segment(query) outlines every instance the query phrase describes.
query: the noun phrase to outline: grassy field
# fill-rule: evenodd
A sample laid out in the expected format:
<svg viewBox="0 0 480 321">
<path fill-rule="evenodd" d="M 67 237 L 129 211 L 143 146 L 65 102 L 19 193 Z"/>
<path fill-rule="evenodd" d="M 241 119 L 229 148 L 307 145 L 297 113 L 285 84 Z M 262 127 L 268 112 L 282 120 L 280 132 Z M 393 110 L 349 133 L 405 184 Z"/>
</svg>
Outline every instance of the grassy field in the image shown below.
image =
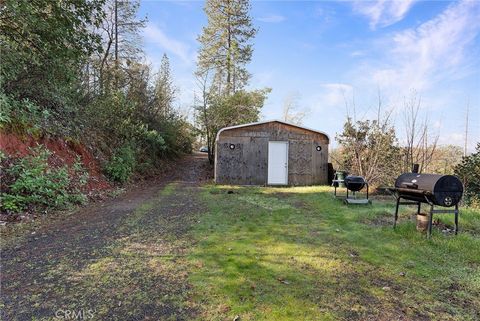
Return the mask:
<svg viewBox="0 0 480 321">
<path fill-rule="evenodd" d="M 332 197 L 329 187 L 270 188 L 243 188 L 223 186 L 206 186 L 202 192 L 202 198 L 208 208 L 208 213 L 201 216 L 193 232 L 197 243 L 188 258 L 193 267 L 189 280 L 193 285 L 193 300 L 202 306 L 202 320 L 225 320 L 238 315 L 243 320 L 362 320 L 480 320 L 480 212 L 466 209 L 461 211 L 459 236 L 445 233 L 436 228 L 430 241 L 417 231 L 409 216 L 414 210 L 404 206 L 397 231 L 392 229 L 393 200 L 377 201 L 368 206 L 347 206 Z M 452 224 L 452 217 L 437 215 L 445 224 Z"/>
<path fill-rule="evenodd" d="M 42 221 L 46 224 L 35 232 L 23 233 L 21 237 L 8 237 L 2 252 L 2 294 L 0 298 L 0 320 L 58 320 L 55 313 L 61 309 L 72 311 L 93 311 L 94 320 L 233 320 L 238 316 L 240 321 L 253 320 L 480 320 L 480 211 L 462 209 L 460 219 L 460 234 L 443 233 L 437 226 L 430 241 L 418 231 L 409 216 L 416 209 L 404 207 L 397 230 L 392 229 L 394 200 L 386 199 L 367 206 L 348 206 L 333 198 L 331 188 L 325 187 L 277 188 L 236 187 L 180 183 L 176 182 L 152 190 L 147 198 L 128 196 L 77 213 L 62 221 Z M 452 223 L 452 217 L 443 216 L 447 225 Z"/>
</svg>

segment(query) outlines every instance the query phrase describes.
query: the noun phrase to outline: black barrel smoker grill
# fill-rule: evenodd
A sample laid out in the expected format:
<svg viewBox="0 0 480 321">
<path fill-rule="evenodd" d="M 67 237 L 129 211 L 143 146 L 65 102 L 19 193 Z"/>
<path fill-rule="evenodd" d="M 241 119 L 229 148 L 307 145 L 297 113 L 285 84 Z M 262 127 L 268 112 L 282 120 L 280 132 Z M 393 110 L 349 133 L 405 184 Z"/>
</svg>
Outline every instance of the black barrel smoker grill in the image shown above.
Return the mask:
<svg viewBox="0 0 480 321">
<path fill-rule="evenodd" d="M 396 178 L 395 187 L 389 189 L 396 199 L 396 205 L 394 221 L 394 227 L 395 229 L 398 218 L 399 205 L 417 205 L 417 216 L 420 212 L 422 202 L 430 205 L 427 234 L 429 238 L 432 232 L 433 214 L 448 213 L 454 213 L 455 217 L 455 234 L 458 234 L 458 217 L 459 213 L 458 204 L 463 194 L 463 186 L 460 180 L 456 177 L 452 175 L 422 174 L 416 173 L 405 173 Z M 454 209 L 435 209 L 435 206 L 446 207 L 454 207 Z M 401 199 L 407 200 L 402 202 Z"/>
<path fill-rule="evenodd" d="M 343 175 L 339 175 L 336 173 L 333 182 L 332 180 L 332 185 L 334 188 L 334 196 L 337 198 L 341 198 L 337 193 L 337 187 L 346 187 L 346 197 L 342 197 L 343 198 L 345 203 L 350 204 L 369 204 L 369 187 L 367 182 L 364 177 L 348 175 L 344 177 L 345 173 Z M 366 186 L 366 198 L 358 199 L 356 197 L 356 192 L 361 191 Z M 349 192 L 350 190 L 353 194 L 353 198 L 350 197 Z"/>
</svg>

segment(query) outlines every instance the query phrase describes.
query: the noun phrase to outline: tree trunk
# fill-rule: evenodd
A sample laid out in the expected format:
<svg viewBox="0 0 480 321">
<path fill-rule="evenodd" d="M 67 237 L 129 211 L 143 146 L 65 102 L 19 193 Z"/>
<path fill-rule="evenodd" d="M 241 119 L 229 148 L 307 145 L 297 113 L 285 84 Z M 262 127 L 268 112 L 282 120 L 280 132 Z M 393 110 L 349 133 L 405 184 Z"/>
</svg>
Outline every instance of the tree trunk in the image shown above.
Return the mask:
<svg viewBox="0 0 480 321">
<path fill-rule="evenodd" d="M 230 94 L 232 86 L 231 81 L 231 67 L 232 63 L 231 50 L 231 34 L 230 17 L 230 13 L 228 13 L 228 33 L 227 48 L 228 46 L 227 55 L 227 81 L 226 79 L 227 85 L 227 94 Z"/>
<path fill-rule="evenodd" d="M 118 89 L 118 0 L 115 0 L 115 89 Z"/>
</svg>

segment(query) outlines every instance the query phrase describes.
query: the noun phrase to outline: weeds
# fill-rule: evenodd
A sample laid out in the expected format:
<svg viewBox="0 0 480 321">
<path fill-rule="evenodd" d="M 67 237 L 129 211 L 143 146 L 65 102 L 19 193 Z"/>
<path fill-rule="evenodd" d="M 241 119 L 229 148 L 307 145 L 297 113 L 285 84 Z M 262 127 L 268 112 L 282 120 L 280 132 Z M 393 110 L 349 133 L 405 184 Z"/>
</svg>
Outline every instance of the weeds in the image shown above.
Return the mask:
<svg viewBox="0 0 480 321">
<path fill-rule="evenodd" d="M 51 167 L 48 162 L 51 152 L 42 146 L 31 149 L 32 154 L 22 158 L 10 160 L 3 155 L 2 164 L 4 171 L 2 175 L 2 201 L 1 208 L 3 212 L 40 211 L 46 209 L 64 209 L 73 204 L 85 203 L 86 199 L 85 195 L 81 191 L 81 187 L 85 185 L 88 178 L 88 174 L 83 168 L 78 160 L 73 166 L 70 173 L 68 166 L 56 167 Z"/>
<path fill-rule="evenodd" d="M 134 149 L 128 145 L 124 146 L 117 150 L 109 162 L 105 165 L 105 172 L 109 178 L 115 181 L 122 183 L 126 182 L 129 179 L 135 168 L 136 162 Z"/>
</svg>

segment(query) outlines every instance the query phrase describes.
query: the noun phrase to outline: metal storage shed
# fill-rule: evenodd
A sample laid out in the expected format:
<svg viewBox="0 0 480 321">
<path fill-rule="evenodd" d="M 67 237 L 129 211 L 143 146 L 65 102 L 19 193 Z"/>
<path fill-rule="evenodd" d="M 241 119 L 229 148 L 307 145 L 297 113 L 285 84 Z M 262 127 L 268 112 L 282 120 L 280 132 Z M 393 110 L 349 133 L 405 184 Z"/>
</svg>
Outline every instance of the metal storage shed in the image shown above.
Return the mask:
<svg viewBox="0 0 480 321">
<path fill-rule="evenodd" d="M 219 131 L 216 138 L 215 163 L 215 182 L 222 184 L 253 185 L 304 185 L 327 184 L 328 178 L 328 149 L 329 139 L 328 135 L 322 132 L 277 120 L 245 124 L 224 128 Z"/>
</svg>

